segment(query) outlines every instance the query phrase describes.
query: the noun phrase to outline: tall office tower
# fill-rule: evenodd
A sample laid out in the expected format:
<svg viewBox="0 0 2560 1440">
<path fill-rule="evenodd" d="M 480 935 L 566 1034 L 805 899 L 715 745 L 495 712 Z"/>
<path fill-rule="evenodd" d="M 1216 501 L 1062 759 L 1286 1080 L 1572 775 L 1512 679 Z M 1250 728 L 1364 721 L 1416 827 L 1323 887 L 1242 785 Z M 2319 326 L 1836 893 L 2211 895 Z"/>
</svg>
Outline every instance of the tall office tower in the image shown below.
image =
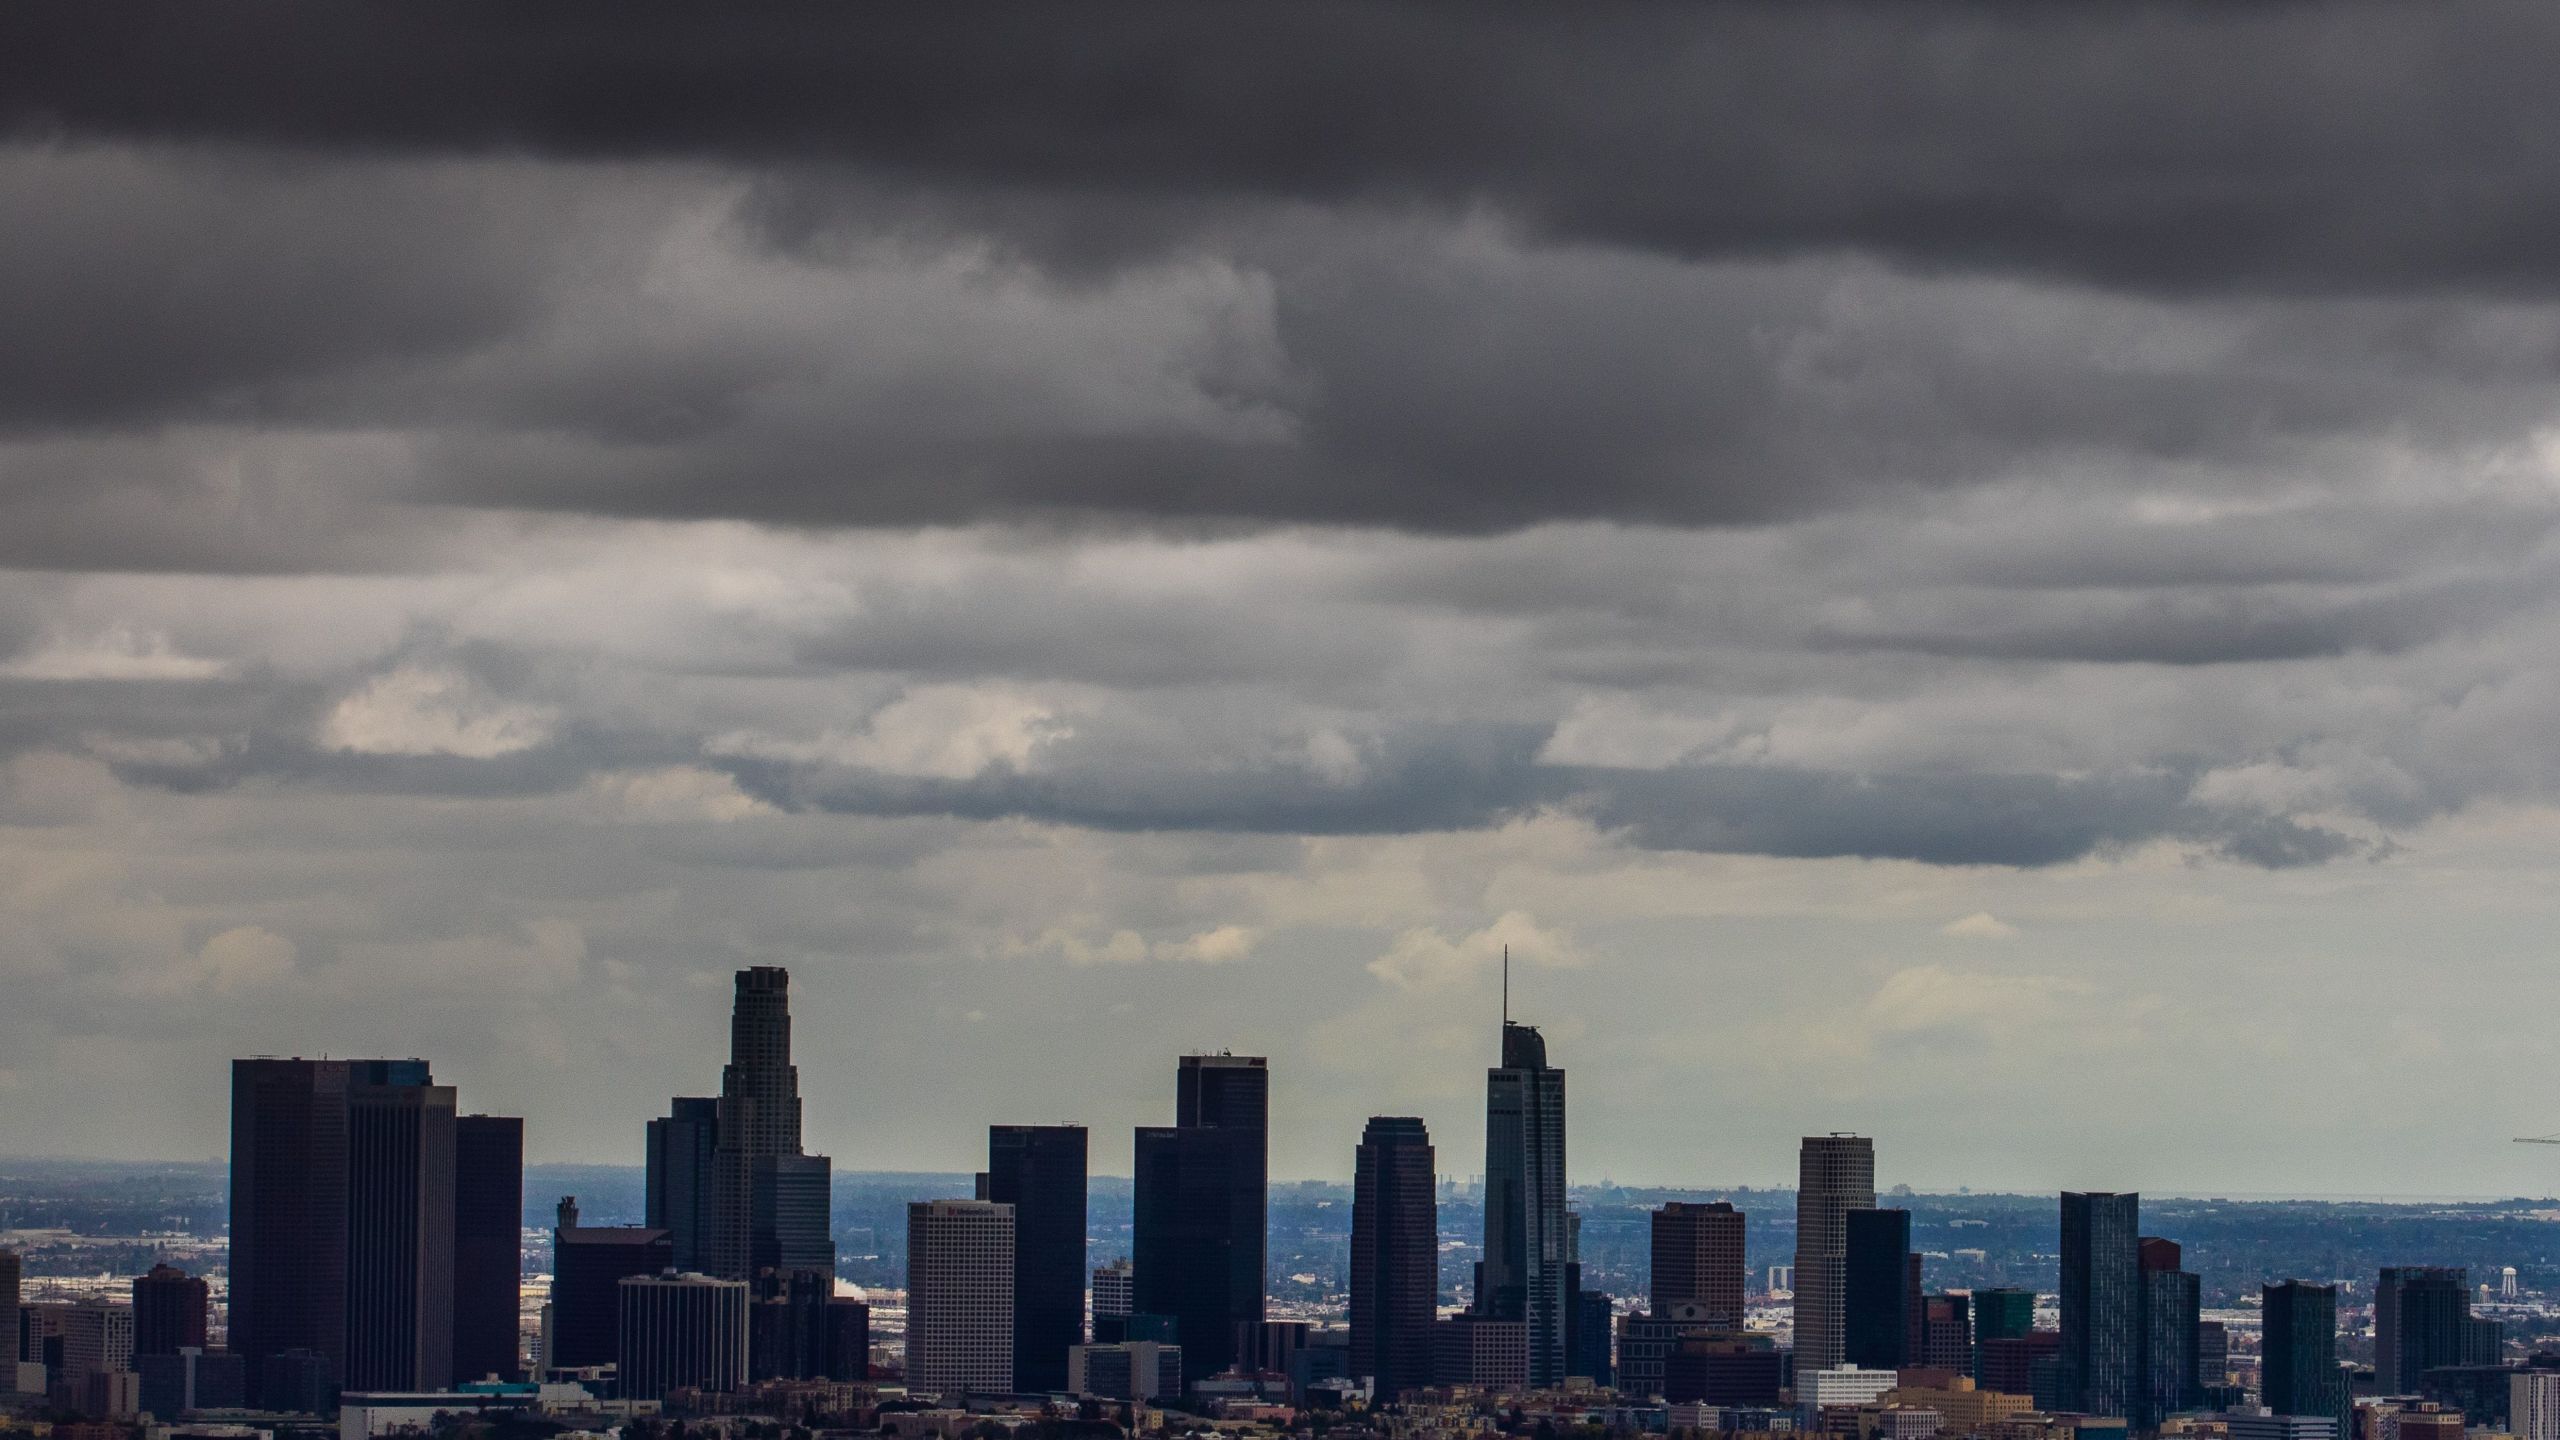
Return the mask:
<svg viewBox="0 0 2560 1440">
<path fill-rule="evenodd" d="M 1667 1318 L 1680 1304 L 1702 1306 L 1714 1323 L 1738 1330 L 1744 1319 L 1745 1216 L 1726 1201 L 1700 1204 L 1674 1201 L 1651 1212 L 1649 1310 L 1654 1315 Z"/>
<path fill-rule="evenodd" d="M 2137 1250 L 2140 1307 L 2138 1377 L 2131 1423 L 2136 1429 L 2156 1429 L 2168 1416 L 2200 1406 L 2200 1294 L 2198 1277 L 2181 1269 L 2182 1251 L 2176 1242 L 2156 1237 L 2140 1237 Z"/>
<path fill-rule="evenodd" d="M 288 1351 L 307 1352 L 326 1370 L 321 1385 L 334 1388 L 344 1368 L 347 1312 L 347 1120 L 348 1062 L 261 1058 L 233 1062 L 228 1280 L 229 1347 L 246 1362 L 254 1403 L 276 1409 L 282 1402 L 264 1395 L 267 1361 Z"/>
<path fill-rule="evenodd" d="M 516 1117 L 469 1115 L 456 1120 L 455 1142 L 453 1378 L 460 1383 L 494 1378 L 511 1382 L 523 1379 L 520 1337 L 523 1186 L 523 1121 Z"/>
<path fill-rule="evenodd" d="M 209 1287 L 205 1280 L 190 1276 L 182 1269 L 162 1263 L 132 1282 L 132 1307 L 134 1318 L 134 1356 L 171 1356 L 189 1347 L 201 1349 L 207 1345 Z M 15 1304 L 6 1311 L 14 1331 Z"/>
<path fill-rule="evenodd" d="M 5 1379 L 13 1391 L 17 1378 L 14 1366 L 22 1360 L 21 1317 L 23 1260 L 16 1252 L 0 1249 L 0 1379 Z"/>
<path fill-rule="evenodd" d="M 2260 1394 L 2264 1405 L 2276 1415 L 2346 1417 L 2348 1393 L 2336 1354 L 2336 1291 L 2334 1286 L 2289 1281 L 2262 1287 L 2263 1344 Z"/>
<path fill-rule="evenodd" d="M 1083 1126 L 990 1126 L 989 1166 L 981 1199 L 1014 1207 L 1014 1391 L 1028 1394 L 1059 1392 L 1067 1387 L 1069 1350 L 1084 1342 L 1087 1217 L 1087 1132 Z"/>
<path fill-rule="evenodd" d="M 1092 1343 L 1102 1345 L 1123 1343 L 1128 1337 L 1128 1320 L 1134 1309 L 1134 1273 L 1131 1261 L 1123 1256 L 1093 1270 L 1091 1287 Z"/>
<path fill-rule="evenodd" d="M 833 1246 L 828 1227 L 829 1158 L 802 1153 L 802 1110 L 791 1052 L 788 970 L 760 965 L 736 972 L 730 1055 L 717 1105 L 708 1265 L 720 1277 L 746 1279 L 761 1269 L 834 1271 Z"/>
<path fill-rule="evenodd" d="M 1528 1384 L 1542 1387 L 1560 1386 L 1566 1375 L 1563 1271 L 1567 1256 L 1565 1071 L 1549 1066 L 1542 1036 L 1536 1028 L 1504 1019 L 1501 1034 L 1501 1065 L 1488 1072 L 1484 1247 L 1475 1306 L 1479 1317 L 1523 1322 L 1527 1339 Z"/>
<path fill-rule="evenodd" d="M 908 1300 L 906 1382 L 912 1392 L 1009 1393 L 1013 1383 L 1015 1216 L 1011 1206 L 988 1201 L 939 1200 L 911 1203 L 908 1208 Z"/>
<path fill-rule="evenodd" d="M 1844 1362 L 1866 1369 L 1892 1370 L 1909 1363 L 1914 1353 L 1909 1326 L 1911 1308 L 1911 1212 L 1899 1209 L 1862 1209 L 1845 1213 L 1841 1303 Z"/>
<path fill-rule="evenodd" d="M 1266 1058 L 1223 1055 L 1183 1056 L 1178 1070 L 1176 1125 L 1138 1128 L 1135 1137 L 1133 1314 L 1172 1320 L 1188 1374 L 1207 1377 L 1225 1371 L 1236 1359 L 1239 1325 L 1264 1318 L 1264 1273 L 1267 1236 L 1267 1151 L 1268 1073 Z M 1135 1334 L 1132 1338 L 1165 1339 L 1160 1333 Z"/>
<path fill-rule="evenodd" d="M 592 1227 L 580 1225 L 575 1196 L 562 1198 L 557 1208 L 550 1309 L 543 1365 L 544 1370 L 581 1368 L 615 1363 L 625 1293 L 620 1282 L 633 1277 L 656 1276 L 673 1268 L 671 1239 L 665 1230 L 648 1227 Z"/>
<path fill-rule="evenodd" d="M 2134 1193 L 2066 1192 L 2061 1197 L 2060 1252 L 2061 1357 L 2060 1394 L 2064 1409 L 2097 1416 L 2130 1417 L 2135 1409 L 2140 1341 L 2139 1199 Z"/>
<path fill-rule="evenodd" d="M 1973 1375 L 1976 1363 L 1971 1315 L 1971 1295 L 1950 1293 L 1926 1297 L 1922 1309 L 1922 1322 L 1914 1356 L 1916 1364 L 1965 1376 Z"/>
<path fill-rule="evenodd" d="M 1613 1298 L 1609 1293 L 1582 1289 L 1577 1275 L 1569 1290 L 1570 1307 L 1567 1314 L 1567 1377 L 1580 1377 L 1601 1388 L 1612 1388 L 1617 1380 L 1611 1346 L 1612 1330 L 1616 1312 Z"/>
<path fill-rule="evenodd" d="M 2382 1268 L 2375 1296 L 2376 1390 L 2381 1395 L 2414 1393 L 2428 1369 L 2462 1363 L 2471 1336 L 2467 1271 L 2462 1268 L 2399 1266 Z"/>
<path fill-rule="evenodd" d="M 342 1382 L 347 1390 L 438 1390 L 451 1385 L 454 1334 L 456 1094 L 451 1087 L 434 1085 L 424 1061 L 352 1061 L 348 1103 L 346 1358 Z"/>
<path fill-rule="evenodd" d="M 683 1273 L 627 1276 L 617 1284 L 619 1389 L 624 1400 L 661 1400 L 673 1389 L 688 1387 L 715 1392 L 737 1391 L 745 1380 L 748 1357 L 747 1287 L 744 1282 Z"/>
<path fill-rule="evenodd" d="M 678 1270 L 695 1271 L 708 1262 L 705 1252 L 712 1205 L 714 1158 L 716 1152 L 718 1099 L 707 1097 L 675 1097 L 668 1116 L 650 1120 L 646 1128 L 646 1154 L 644 1224 L 670 1231 Z"/>
<path fill-rule="evenodd" d="M 1793 1269 L 1795 1369 L 1800 1373 L 1836 1368 L 1843 1360 L 1845 1339 L 1842 1305 L 1847 1213 L 1874 1208 L 1874 1155 L 1870 1139 L 1843 1133 L 1803 1138 L 1800 1150 L 1796 1249 Z"/>
<path fill-rule="evenodd" d="M 1430 1383 L 1438 1290 L 1438 1247 L 1435 1152 L 1423 1120 L 1407 1117 L 1372 1117 L 1356 1151 L 1349 1277 L 1349 1361 L 1352 1378 L 1370 1377 L 1374 1395 L 1382 1401 Z"/>
<path fill-rule="evenodd" d="M 128 1372 L 132 1367 L 136 1315 L 130 1307 L 99 1300 L 83 1300 L 60 1308 L 61 1359 L 58 1373 L 49 1378 L 68 1387 L 75 1406 L 81 1404 L 91 1378 L 102 1374 Z"/>
<path fill-rule="evenodd" d="M 2560 1440 L 2560 1372 L 2540 1371 L 2521 1371 L 2508 1376 L 2508 1431 L 2521 1440 Z"/>
</svg>

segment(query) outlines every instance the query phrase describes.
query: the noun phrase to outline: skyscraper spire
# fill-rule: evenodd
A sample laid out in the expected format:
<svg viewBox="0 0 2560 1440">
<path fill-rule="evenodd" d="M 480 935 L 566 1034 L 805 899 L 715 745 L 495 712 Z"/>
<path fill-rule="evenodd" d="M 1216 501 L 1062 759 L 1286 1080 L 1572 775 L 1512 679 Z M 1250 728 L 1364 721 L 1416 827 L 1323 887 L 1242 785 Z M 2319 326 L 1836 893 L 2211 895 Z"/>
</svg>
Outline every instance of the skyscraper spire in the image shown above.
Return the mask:
<svg viewBox="0 0 2560 1440">
<path fill-rule="evenodd" d="M 1534 1385 L 1560 1385 L 1565 1375 L 1563 1268 L 1570 1259 L 1566 1237 L 1564 1072 L 1548 1065 L 1542 1036 L 1534 1027 L 1513 1023 L 1508 1016 L 1508 946 L 1504 947 L 1503 1016 L 1499 1065 L 1488 1072 L 1484 1259 L 1478 1273 L 1475 1313 L 1490 1319 L 1523 1321 L 1527 1332 L 1529 1382 Z"/>
</svg>

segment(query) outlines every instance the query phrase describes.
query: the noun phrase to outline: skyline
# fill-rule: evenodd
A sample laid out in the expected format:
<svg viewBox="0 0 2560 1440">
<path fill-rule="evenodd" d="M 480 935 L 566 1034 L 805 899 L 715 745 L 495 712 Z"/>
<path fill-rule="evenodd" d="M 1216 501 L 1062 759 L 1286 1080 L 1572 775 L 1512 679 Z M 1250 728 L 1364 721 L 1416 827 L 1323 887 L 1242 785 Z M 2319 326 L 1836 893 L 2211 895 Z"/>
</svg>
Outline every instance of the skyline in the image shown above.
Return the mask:
<svg viewBox="0 0 2560 1440">
<path fill-rule="evenodd" d="M 2254 1192 L 2220 1188 L 2187 1189 L 2154 1185 L 2140 1191 L 2159 1198 L 2176 1199 L 2413 1200 L 2493 1201 L 2537 1198 L 2531 1190 L 2508 1193 L 2394 1192 L 2365 1191 L 2320 1193 L 2293 1191 Z M 1568 1189 L 1617 1186 L 1643 1190 L 1681 1191 L 1706 1194 L 1728 1191 L 1794 1193 L 1799 1187 L 1780 1182 L 1689 1178 L 1675 1179 L 1623 1176 L 1578 1177 L 1567 1174 Z M 1955 1195 L 1959 1194 L 2033 1196 L 2048 1193 L 2070 1193 L 2067 1185 L 2051 1191 L 2010 1188 L 1969 1183 L 1939 1187 L 1896 1180 L 1875 1182 L 1873 1194 Z M 648 1135 L 653 1125 L 666 1123 L 663 1112 L 644 1120 L 639 1157 L 616 1160 L 572 1160 L 543 1156 L 527 1148 L 525 1164 L 570 1168 L 587 1167 L 641 1169 L 653 1139 Z M 986 1170 L 848 1166 L 831 1166 L 828 1173 L 840 1175 L 937 1175 L 984 1180 Z M 249 1059 L 260 1060 L 322 1058 L 376 1065 L 433 1065 L 433 1056 L 386 1056 L 371 1058 L 262 1054 Z M 1102 1127 L 1078 1118 L 1057 1118 L 1040 1122 L 990 1120 L 986 1132 L 1034 1130 L 1047 1126 L 1063 1126 L 1089 1133 Z M 96 1160 L 112 1163 L 196 1163 L 190 1157 L 162 1156 L 120 1161 L 118 1157 L 75 1155 L 0 1155 L 0 1160 L 14 1159 L 67 1161 Z M 1533 1045 L 1539 1040 L 1537 1025 L 1510 1019 L 1506 996 L 1499 1024 L 1503 1039 L 1495 1048 L 1497 1058 L 1506 1058 L 1513 1031 L 1527 1032 Z M 1231 1048 L 1205 1052 L 1187 1052 L 1179 1057 L 1186 1068 L 1196 1062 L 1232 1056 L 1247 1061 L 1266 1077 L 1265 1056 L 1241 1056 Z M 1268 1183 L 1279 1185 L 1304 1183 L 1350 1185 L 1350 1173 L 1291 1175 L 1274 1173 Z M 1852 1131 L 1835 1130 L 1797 1138 L 1801 1146 L 1825 1137 L 1870 1148 L 1879 1137 Z M 1435 1183 L 1483 1186 L 1486 1172 L 1437 1169 Z M 1093 1178 L 1130 1182 L 1135 1176 L 1104 1168 L 1090 1168 Z M 1496 1065 L 1487 1070 L 1499 1092 L 1499 1077 L 1518 1073 Z M 798 1098 L 794 1096 L 789 1128 L 796 1135 L 800 1123 Z M 735 976 L 743 998 L 750 972 L 741 970 Z M 743 1023 L 743 1013 L 731 1022 L 733 1046 L 739 1043 L 737 1027 Z M 724 1086 L 739 1066 L 730 1062 L 722 1066 Z M 710 1103 L 678 1096 L 669 1098 L 674 1105 Z M 782 1083 L 796 1084 L 797 1064 L 784 1067 L 793 1078 Z M 228 1164 L 226 1158 L 209 1157 L 201 1163 Z M 791 1054 L 791 1040 L 781 1040 L 783 1054 Z M 791 1023 L 787 1018 L 780 1023 L 787 1038 Z M 526 1123 L 522 1117 L 509 1116 L 508 1124 Z M 1133 1128 L 1133 1132 L 1150 1128 L 1144 1121 Z M 1382 1117 L 1373 1114 L 1366 1118 L 1371 1125 Z M 811 1154 L 810 1159 L 828 1160 L 824 1154 Z M 767 974 L 770 966 L 754 971 L 759 976 Z M 778 979 L 787 989 L 788 973 Z M 2560 1188 L 2548 1193 L 2560 1198 Z"/>
<path fill-rule="evenodd" d="M 1528 9 L 1365 5 L 961 14 L 789 4 L 720 23 L 665 5 L 277 0 L 244 15 L 138 0 L 0 10 L 0 615 L 0 1154 L 201 1155 L 235 1054 L 423 1054 L 551 1160 L 633 1163 L 655 1107 L 703 1090 L 707 1000 L 757 964 L 798 976 L 808 1147 L 853 1169 L 969 1172 L 985 1124 L 1077 1121 L 1106 1136 L 1093 1169 L 1127 1170 L 1119 1132 L 1159 1121 L 1162 1062 L 1223 1048 L 1272 1060 L 1272 1174 L 1344 1178 L 1368 1116 L 1423 1118 L 1450 1173 L 1476 1174 L 1500 955 L 1576 1092 L 1571 1180 L 1781 1182 L 1803 1134 L 1874 1135 L 1883 1181 L 1933 1190 L 2529 1195 L 2559 1188 L 2560 1074 L 2560 965 L 2560 297 L 2559 9 L 2494 0 L 2431 5 L 1628 4 L 1562 26 Z"/>
</svg>

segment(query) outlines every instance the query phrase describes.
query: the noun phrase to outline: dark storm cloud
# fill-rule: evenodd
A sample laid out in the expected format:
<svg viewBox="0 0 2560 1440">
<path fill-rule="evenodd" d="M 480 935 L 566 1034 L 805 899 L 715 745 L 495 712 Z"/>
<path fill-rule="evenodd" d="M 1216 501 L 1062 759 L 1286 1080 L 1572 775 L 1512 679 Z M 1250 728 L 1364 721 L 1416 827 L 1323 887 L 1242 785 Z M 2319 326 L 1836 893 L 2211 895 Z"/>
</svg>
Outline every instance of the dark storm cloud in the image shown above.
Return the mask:
<svg viewBox="0 0 2560 1440">
<path fill-rule="evenodd" d="M 2560 23 L 2544 5 L 1757 5 L 1578 8 L 1377 6 L 1014 8 L 784 6 L 738 11 L 621 4 L 399 6 L 318 1 L 225 10 L 171 4 L 14 7 L 0 25 L 0 114 L 18 130 L 346 149 L 519 151 L 576 156 L 687 155 L 743 163 L 842 163 L 918 184 L 1160 196 L 1494 206 L 1553 233 L 1711 256 L 1858 246 L 1924 264 L 2018 268 L 2156 286 L 2549 286 L 2560 100 L 2545 82 Z"/>
</svg>

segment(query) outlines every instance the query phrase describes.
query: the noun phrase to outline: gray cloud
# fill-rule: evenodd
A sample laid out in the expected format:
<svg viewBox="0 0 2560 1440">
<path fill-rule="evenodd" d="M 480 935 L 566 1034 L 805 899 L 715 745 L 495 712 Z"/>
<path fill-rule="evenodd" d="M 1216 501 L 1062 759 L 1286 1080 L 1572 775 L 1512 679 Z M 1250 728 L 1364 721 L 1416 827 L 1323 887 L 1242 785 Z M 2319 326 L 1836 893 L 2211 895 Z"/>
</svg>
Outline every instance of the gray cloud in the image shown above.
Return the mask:
<svg viewBox="0 0 2560 1440">
<path fill-rule="evenodd" d="M 1524 7 L 1308 6 L 1239 14 L 1154 5 L 1084 16 L 1025 6 L 963 18 L 920 7 L 850 13 L 814 4 L 718 18 L 668 6 L 438 7 L 301 3 L 219 18 L 167 3 L 27 11 L 10 16 L 0 88 L 17 129 L 344 150 L 489 151 L 848 164 L 913 184 L 1348 204 L 1382 196 L 1450 207 L 1487 203 L 1552 232 L 1701 256 L 1867 247 L 1921 264 L 2023 269 L 2150 286 L 2548 286 L 2549 90 L 2538 82 L 2554 22 L 2536 5 L 2007 6 L 1625 6 L 1568 20 Z"/>
</svg>

